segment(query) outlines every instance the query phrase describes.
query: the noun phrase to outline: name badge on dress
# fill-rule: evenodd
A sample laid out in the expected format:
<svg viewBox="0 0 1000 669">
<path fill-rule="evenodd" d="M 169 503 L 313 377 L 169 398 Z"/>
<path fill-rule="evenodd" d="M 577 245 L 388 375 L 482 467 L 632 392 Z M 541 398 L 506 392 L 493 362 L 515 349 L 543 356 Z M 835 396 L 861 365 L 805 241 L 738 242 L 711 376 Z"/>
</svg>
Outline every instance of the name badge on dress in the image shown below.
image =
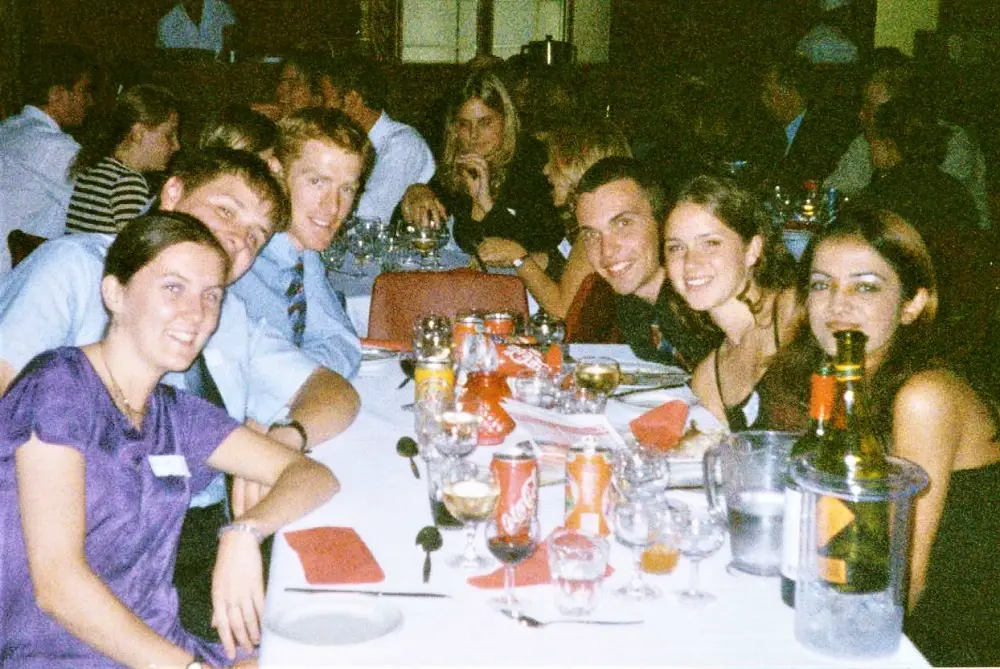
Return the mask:
<svg viewBox="0 0 1000 669">
<path fill-rule="evenodd" d="M 191 477 L 184 455 L 150 455 L 148 458 L 151 468 L 155 476 L 162 478 L 175 476 L 186 477 Z"/>
</svg>

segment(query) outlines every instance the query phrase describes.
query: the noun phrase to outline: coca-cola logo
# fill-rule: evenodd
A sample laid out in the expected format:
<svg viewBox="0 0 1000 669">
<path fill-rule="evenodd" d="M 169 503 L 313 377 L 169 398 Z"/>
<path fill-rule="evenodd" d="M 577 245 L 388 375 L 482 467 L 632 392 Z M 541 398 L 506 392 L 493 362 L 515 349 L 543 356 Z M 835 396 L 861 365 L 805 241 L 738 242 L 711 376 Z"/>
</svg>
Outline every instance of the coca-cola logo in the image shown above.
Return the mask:
<svg viewBox="0 0 1000 669">
<path fill-rule="evenodd" d="M 505 350 L 505 355 L 510 361 L 514 363 L 535 371 L 545 370 L 548 367 L 537 351 L 517 346 L 508 346 Z"/>
<path fill-rule="evenodd" d="M 514 534 L 517 530 L 526 525 L 534 515 L 537 501 L 537 484 L 534 476 L 529 476 L 524 482 L 516 496 L 514 501 L 501 516 L 501 524 L 506 534 Z"/>
</svg>

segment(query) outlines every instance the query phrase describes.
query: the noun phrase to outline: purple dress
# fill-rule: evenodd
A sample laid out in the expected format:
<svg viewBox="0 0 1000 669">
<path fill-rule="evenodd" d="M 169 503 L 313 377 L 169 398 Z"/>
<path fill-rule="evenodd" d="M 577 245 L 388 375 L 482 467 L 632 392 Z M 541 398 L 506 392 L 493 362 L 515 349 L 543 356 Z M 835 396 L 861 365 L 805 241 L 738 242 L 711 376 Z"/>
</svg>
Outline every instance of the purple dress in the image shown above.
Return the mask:
<svg viewBox="0 0 1000 669">
<path fill-rule="evenodd" d="M 126 606 L 161 636 L 218 666 L 229 665 L 220 645 L 207 643 L 183 630 L 178 619 L 178 602 L 172 579 L 181 527 L 191 495 L 209 484 L 214 473 L 205 460 L 238 425 L 224 411 L 200 399 L 164 385 L 157 386 L 149 400 L 142 430 L 136 430 L 114 404 L 107 390 L 81 349 L 68 347 L 45 352 L 31 361 L 0 402 L 0 665 L 6 669 L 120 666 L 65 630 L 36 606 L 18 510 L 15 452 L 34 432 L 46 443 L 64 445 L 83 454 L 85 465 L 85 553 L 89 566 Z M 192 476 L 155 476 L 149 456 L 177 454 L 183 457 Z"/>
</svg>

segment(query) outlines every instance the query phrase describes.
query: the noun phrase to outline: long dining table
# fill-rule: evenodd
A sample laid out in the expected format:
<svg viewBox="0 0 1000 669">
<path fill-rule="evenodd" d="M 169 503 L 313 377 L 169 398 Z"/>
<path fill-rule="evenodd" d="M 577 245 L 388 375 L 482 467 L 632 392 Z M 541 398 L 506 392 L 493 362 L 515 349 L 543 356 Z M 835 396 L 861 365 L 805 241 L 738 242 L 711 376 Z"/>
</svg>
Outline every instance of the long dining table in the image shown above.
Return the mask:
<svg viewBox="0 0 1000 669">
<path fill-rule="evenodd" d="M 557 624 L 541 628 L 527 628 L 496 612 L 488 602 L 501 591 L 474 587 L 466 581 L 472 573 L 449 567 L 444 561 L 464 547 L 464 531 L 443 531 L 444 547 L 433 554 L 430 583 L 422 583 L 423 551 L 414 541 L 418 532 L 432 522 L 426 470 L 421 462 L 417 480 L 407 460 L 396 454 L 395 444 L 402 435 L 413 436 L 413 414 L 401 408 L 413 399 L 413 384 L 398 388 L 405 377 L 394 359 L 366 363 L 354 382 L 362 399 L 362 410 L 351 428 L 312 451 L 315 458 L 329 466 L 341 482 L 341 491 L 321 507 L 279 532 L 274 543 L 259 658 L 261 667 L 373 665 L 629 665 L 745 667 L 926 667 L 928 663 L 905 636 L 894 655 L 871 660 L 834 658 L 814 652 L 794 640 L 794 611 L 781 603 L 778 579 L 729 573 L 729 543 L 701 564 L 701 585 L 718 599 L 706 608 L 687 608 L 670 595 L 687 584 L 691 566 L 684 557 L 673 574 L 646 577 L 664 593 L 660 599 L 640 603 L 621 600 L 609 592 L 632 574 L 630 551 L 610 537 L 612 574 L 607 578 L 597 608 L 589 617 L 596 620 L 643 621 L 634 625 L 614 626 Z M 445 594 L 449 598 L 397 597 L 292 592 L 285 588 L 309 588 L 301 562 L 284 537 L 286 531 L 325 526 L 353 528 L 372 552 L 385 574 L 384 582 L 328 587 Z M 304 642 L 287 638 L 288 621 L 326 607 L 349 607 L 349 603 L 386 610 L 403 623 L 386 635 L 361 643 L 343 645 L 335 629 L 326 641 L 322 629 Z M 561 484 L 541 487 L 538 512 L 543 536 L 560 524 L 564 514 L 564 489 Z M 517 588 L 526 612 L 542 620 L 557 619 L 551 584 Z M 626 346 L 572 345 L 571 355 L 608 354 L 622 361 L 636 360 Z M 706 504 L 701 489 L 675 490 L 675 497 L 693 506 Z M 497 447 L 480 447 L 470 458 L 485 464 Z M 329 546 L 329 560 L 338 560 L 337 546 Z M 482 532 L 476 537 L 480 551 L 486 554 Z M 520 440 L 525 436 L 516 430 L 507 440 Z"/>
</svg>

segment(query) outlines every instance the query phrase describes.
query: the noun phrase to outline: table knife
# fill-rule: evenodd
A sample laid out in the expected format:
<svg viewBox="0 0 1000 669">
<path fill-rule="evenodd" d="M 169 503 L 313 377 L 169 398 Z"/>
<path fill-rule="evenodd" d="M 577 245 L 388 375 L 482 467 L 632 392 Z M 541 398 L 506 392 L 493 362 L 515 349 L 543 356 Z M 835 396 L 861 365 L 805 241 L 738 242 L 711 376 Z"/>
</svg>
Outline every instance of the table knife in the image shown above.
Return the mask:
<svg viewBox="0 0 1000 669">
<path fill-rule="evenodd" d="M 364 595 L 376 597 L 405 597 L 428 598 L 442 598 L 451 599 L 450 595 L 439 593 L 423 592 L 388 591 L 353 589 L 314 588 L 290 587 L 286 587 L 285 592 L 306 593 L 317 593 L 330 594 L 335 593 Z"/>
</svg>

